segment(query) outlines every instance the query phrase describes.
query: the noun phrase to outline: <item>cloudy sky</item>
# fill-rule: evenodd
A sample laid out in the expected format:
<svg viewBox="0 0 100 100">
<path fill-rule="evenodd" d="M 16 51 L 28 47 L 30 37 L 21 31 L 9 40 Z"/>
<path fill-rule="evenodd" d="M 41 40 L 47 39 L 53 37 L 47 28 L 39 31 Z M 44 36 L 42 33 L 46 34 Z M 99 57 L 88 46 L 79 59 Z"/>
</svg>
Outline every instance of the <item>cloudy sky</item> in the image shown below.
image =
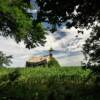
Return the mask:
<svg viewBox="0 0 100 100">
<path fill-rule="evenodd" d="M 12 39 L 10 38 L 5 38 L 1 36 L 0 37 L 0 51 L 2 51 L 8 55 L 12 55 L 13 57 L 12 61 L 14 62 L 9 66 L 14 67 L 23 67 L 25 66 L 25 62 L 32 56 L 37 55 L 37 56 L 42 55 L 47 55 L 48 53 L 48 49 L 52 47 L 55 51 L 53 54 L 54 54 L 54 56 L 59 62 L 62 66 L 75 66 L 80 65 L 80 64 L 83 59 L 83 55 L 81 51 L 82 51 L 82 44 L 83 44 L 85 39 L 89 36 L 89 31 L 84 30 L 85 33 L 83 35 L 81 34 L 78 35 L 76 28 L 75 30 L 75 28 L 67 29 L 64 27 L 60 29 L 56 32 L 52 34 L 53 33 L 48 32 L 47 39 L 46 39 L 47 41 L 44 47 L 40 46 L 30 50 L 25 48 L 25 46 L 23 42 L 22 42 L 18 44 Z M 76 35 L 77 35 L 79 36 L 77 38 Z"/>
<path fill-rule="evenodd" d="M 1 36 L 0 37 L 0 51 L 2 51 L 8 55 L 12 55 L 13 57 L 12 61 L 13 63 L 9 66 L 12 67 L 23 67 L 25 66 L 25 62 L 32 56 L 38 55 L 37 56 L 43 55 L 43 56 L 48 54 L 48 50 L 52 47 L 55 50 L 53 54 L 54 56 L 59 62 L 62 66 L 75 66 L 80 65 L 82 60 L 83 60 L 82 47 L 82 45 L 87 37 L 89 36 L 90 30 L 84 30 L 84 34 L 82 35 L 83 34 L 78 34 L 76 29 L 75 28 L 67 29 L 64 27 L 61 28 L 56 31 L 58 32 L 53 33 L 53 34 L 49 32 L 48 31 L 48 35 L 46 37 L 46 41 L 47 41 L 44 47 L 40 46 L 30 50 L 25 48 L 25 46 L 23 42 L 22 42 L 18 44 L 12 39 L 10 38 L 5 38 Z M 35 1 L 36 0 L 31 0 L 31 1 L 33 5 L 33 10 L 29 10 L 30 13 L 33 13 L 33 18 L 35 18 L 37 17 L 37 13 L 36 15 L 38 9 L 39 9 L 36 4 Z M 43 26 L 47 26 L 46 24 Z M 79 35 L 78 36 L 78 37 L 75 36 Z"/>
</svg>

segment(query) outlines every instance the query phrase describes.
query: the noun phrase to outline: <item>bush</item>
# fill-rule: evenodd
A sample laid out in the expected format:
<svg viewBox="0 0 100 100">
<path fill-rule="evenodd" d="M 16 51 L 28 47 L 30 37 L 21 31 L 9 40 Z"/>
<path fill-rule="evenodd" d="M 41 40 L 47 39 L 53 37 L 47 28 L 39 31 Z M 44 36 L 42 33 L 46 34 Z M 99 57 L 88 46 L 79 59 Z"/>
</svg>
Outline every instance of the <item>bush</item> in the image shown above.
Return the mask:
<svg viewBox="0 0 100 100">
<path fill-rule="evenodd" d="M 48 63 L 48 67 L 60 67 L 60 65 L 57 60 L 53 57 L 51 57 L 49 62 Z"/>
<path fill-rule="evenodd" d="M 55 68 L 28 68 L 17 70 L 8 70 L 8 73 L 4 74 L 9 78 L 5 80 L 0 80 L 0 100 L 94 100 L 95 97 L 95 100 L 100 100 L 96 98 L 99 97 L 100 93 L 100 91 L 99 93 L 100 88 L 94 88 L 93 84 L 91 82 L 87 84 L 83 84 L 84 77 L 85 79 L 89 73 L 90 72 L 86 71 L 79 69 L 76 70 L 75 68 L 57 68 L 53 67 Z M 1 77 L 5 76 L 3 75 L 2 75 Z"/>
</svg>

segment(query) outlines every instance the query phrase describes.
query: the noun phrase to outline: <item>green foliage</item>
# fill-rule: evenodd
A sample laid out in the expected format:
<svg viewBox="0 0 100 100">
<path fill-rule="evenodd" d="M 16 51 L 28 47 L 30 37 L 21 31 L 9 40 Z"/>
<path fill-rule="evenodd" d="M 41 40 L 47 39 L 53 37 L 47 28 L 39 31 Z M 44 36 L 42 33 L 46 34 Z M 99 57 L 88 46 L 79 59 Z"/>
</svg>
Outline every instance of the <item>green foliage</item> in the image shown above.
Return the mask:
<svg viewBox="0 0 100 100">
<path fill-rule="evenodd" d="M 100 74 L 100 27 L 99 26 L 95 26 L 97 27 L 94 27 L 90 35 L 90 36 L 86 41 L 83 47 L 83 52 L 85 56 L 86 59 L 86 63 L 83 64 L 85 64 L 85 68 L 88 68 L 92 70 L 92 72 L 99 74 Z"/>
<path fill-rule="evenodd" d="M 57 60 L 53 57 L 51 57 L 49 62 L 48 63 L 48 67 L 60 67 L 60 65 Z"/>
<path fill-rule="evenodd" d="M 55 30 L 56 25 L 62 25 L 63 23 L 66 24 L 67 28 L 69 28 L 73 26 L 75 26 L 77 28 L 91 27 L 91 26 L 96 20 L 100 21 L 100 15 L 99 17 L 100 11 L 100 7 L 99 5 L 100 1 L 96 0 L 36 0 L 39 7 L 40 7 L 40 11 L 38 13 L 38 20 L 50 23 L 52 26 L 54 32 Z M 72 22 L 69 21 L 71 20 Z"/>
<path fill-rule="evenodd" d="M 37 45 L 37 44 L 41 44 L 43 45 L 45 37 L 46 36 L 44 36 L 46 32 L 44 30 L 41 24 L 42 23 L 36 22 L 36 24 L 34 24 L 34 21 L 32 19 L 32 14 L 28 13 L 27 9 L 28 10 L 29 9 L 31 10 L 32 8 L 30 2 L 30 0 L 0 0 L 0 29 L 1 33 L 0 34 L 4 36 L 5 37 L 10 36 L 10 37 L 15 39 L 16 41 L 17 42 L 24 41 L 26 45 L 27 48 L 31 48 Z"/>
<path fill-rule="evenodd" d="M 6 70 L 6 68 L 2 68 L 0 71 L 3 71 L 0 78 L 0 82 L 1 81 L 9 82 L 7 81 L 11 82 L 15 81 L 20 75 L 19 71 L 17 69 L 9 70 L 9 68 L 7 72 L 3 70 Z"/>
<path fill-rule="evenodd" d="M 100 100 L 96 97 L 99 97 L 100 92 L 96 92 L 99 91 L 99 88 L 94 88 L 93 82 L 92 80 L 86 84 L 83 84 L 84 79 L 87 77 L 90 71 L 85 71 L 80 68 L 68 67 L 70 68 L 56 68 L 52 67 L 54 68 L 29 68 L 11 69 L 1 68 L 0 71 L 0 91 L 0 100 L 37 100 L 74 100 L 94 100 L 95 97 L 95 100 Z M 12 81 L 10 77 L 8 77 L 10 72 L 13 76 L 15 76 L 16 71 L 21 74 L 19 76 Z M 4 78 L 5 76 L 5 80 Z M 92 92 L 92 96 L 91 94 Z M 7 77 L 9 78 L 6 78 Z"/>
<path fill-rule="evenodd" d="M 2 67 L 6 65 L 8 66 L 11 62 L 12 64 L 11 60 L 12 56 L 7 56 L 2 52 L 0 50 L 0 66 L 2 66 Z"/>
<path fill-rule="evenodd" d="M 20 75 L 19 71 L 16 69 L 8 73 L 8 79 L 11 81 L 13 81 L 17 79 Z"/>
</svg>

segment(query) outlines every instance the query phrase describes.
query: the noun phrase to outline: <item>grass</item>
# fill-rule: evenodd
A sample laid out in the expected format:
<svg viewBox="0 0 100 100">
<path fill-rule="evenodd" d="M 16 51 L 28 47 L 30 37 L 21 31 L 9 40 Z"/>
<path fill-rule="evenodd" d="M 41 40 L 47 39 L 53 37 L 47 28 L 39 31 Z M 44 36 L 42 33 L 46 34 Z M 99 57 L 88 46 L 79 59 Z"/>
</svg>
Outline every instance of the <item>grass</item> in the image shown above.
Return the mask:
<svg viewBox="0 0 100 100">
<path fill-rule="evenodd" d="M 21 76 L 27 77 L 30 76 L 35 76 L 33 75 L 42 76 L 40 77 L 44 76 L 48 76 L 53 75 L 51 76 L 59 75 L 63 75 L 67 76 L 72 75 L 76 75 L 84 77 L 86 77 L 89 73 L 91 71 L 87 70 L 86 71 L 84 70 L 80 67 L 69 67 L 55 68 L 56 67 L 51 68 L 45 67 L 46 68 L 40 67 L 36 67 L 38 68 L 0 68 L 0 76 L 7 74 L 10 72 L 15 71 L 13 70 L 18 70 L 20 72 Z"/>
<path fill-rule="evenodd" d="M 90 72 L 89 70 L 84 70 L 80 67 L 63 67 L 61 68 L 57 67 L 47 68 L 49 67 L 41 68 L 43 67 L 40 67 L 36 68 L 0 68 L 0 100 L 94 100 L 95 97 L 95 100 L 99 100 L 98 98 L 100 94 L 98 86 L 96 89 L 95 86 L 92 79 L 91 80 L 85 84 L 83 84 L 84 80 L 85 79 L 86 79 Z"/>
</svg>

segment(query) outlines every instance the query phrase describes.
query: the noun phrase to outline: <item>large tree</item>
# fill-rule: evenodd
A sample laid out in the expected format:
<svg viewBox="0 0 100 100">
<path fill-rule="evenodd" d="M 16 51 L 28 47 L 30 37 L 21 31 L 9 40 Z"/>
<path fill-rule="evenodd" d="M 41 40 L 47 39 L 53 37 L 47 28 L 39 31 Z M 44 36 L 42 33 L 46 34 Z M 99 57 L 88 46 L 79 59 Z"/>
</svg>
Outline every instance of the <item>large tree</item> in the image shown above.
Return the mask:
<svg viewBox="0 0 100 100">
<path fill-rule="evenodd" d="M 73 26 L 77 28 L 78 26 L 79 28 L 90 27 L 93 23 L 93 22 L 97 20 L 98 21 L 100 21 L 100 0 L 36 0 L 38 5 L 40 9 L 38 12 L 38 20 L 45 22 L 49 22 L 53 27 L 51 28 L 55 28 L 55 26 L 60 25 L 63 23 L 66 24 L 66 25 L 68 28 Z"/>
<path fill-rule="evenodd" d="M 9 36 L 13 38 L 18 42 L 19 42 L 22 40 L 25 42 L 26 46 L 26 47 L 30 48 L 40 44 L 44 45 L 45 36 L 44 36 L 46 32 L 44 30 L 40 22 L 50 22 L 48 23 L 52 24 L 52 28 L 55 29 L 57 25 L 61 25 L 63 22 L 68 27 L 74 26 L 75 27 L 80 27 L 91 26 L 95 20 L 99 20 L 98 21 L 100 20 L 99 14 L 100 16 L 100 7 L 99 5 L 100 1 L 98 0 L 36 0 L 37 5 L 38 3 L 39 9 L 38 14 L 37 21 L 33 21 L 32 18 L 32 14 L 28 13 L 27 9 L 31 9 L 32 7 L 30 1 L 31 0 L 0 0 L 0 25 L 1 35 L 5 36 Z"/>
<path fill-rule="evenodd" d="M 54 30 L 55 32 L 57 26 L 64 24 L 69 28 L 73 26 L 77 28 L 85 28 L 90 29 L 88 28 L 93 28 L 93 29 L 90 36 L 86 41 L 83 47 L 83 52 L 85 56 L 87 62 L 85 64 L 87 69 L 88 68 L 90 69 L 94 72 L 100 72 L 100 26 L 95 26 L 94 22 L 100 23 L 100 0 L 36 0 L 38 5 L 40 8 L 40 10 L 38 12 L 38 20 L 42 22 L 47 22 L 52 25 L 53 32 Z M 78 32 L 80 32 L 79 30 Z"/>
<path fill-rule="evenodd" d="M 85 66 L 85 68 L 88 68 L 92 70 L 92 72 L 97 72 L 95 73 L 99 72 L 100 74 L 100 26 L 97 26 L 93 27 L 93 29 L 91 33 L 89 38 L 88 38 L 83 46 L 83 54 L 84 52 L 86 62 L 82 64 L 86 65 Z"/>
<path fill-rule="evenodd" d="M 28 12 L 28 9 L 32 9 L 32 4 L 31 6 L 30 0 L 0 0 L 0 32 L 1 30 L 0 35 L 3 35 L 5 37 L 10 36 L 10 37 L 15 39 L 16 41 L 17 42 L 24 41 L 24 42 L 26 45 L 26 47 L 31 48 L 35 46 L 40 44 L 43 45 L 45 38 L 45 36 L 44 36 L 46 32 L 44 30 L 41 24 L 42 23 L 36 22 L 38 21 L 33 21 L 32 15 L 33 14 Z"/>
</svg>

